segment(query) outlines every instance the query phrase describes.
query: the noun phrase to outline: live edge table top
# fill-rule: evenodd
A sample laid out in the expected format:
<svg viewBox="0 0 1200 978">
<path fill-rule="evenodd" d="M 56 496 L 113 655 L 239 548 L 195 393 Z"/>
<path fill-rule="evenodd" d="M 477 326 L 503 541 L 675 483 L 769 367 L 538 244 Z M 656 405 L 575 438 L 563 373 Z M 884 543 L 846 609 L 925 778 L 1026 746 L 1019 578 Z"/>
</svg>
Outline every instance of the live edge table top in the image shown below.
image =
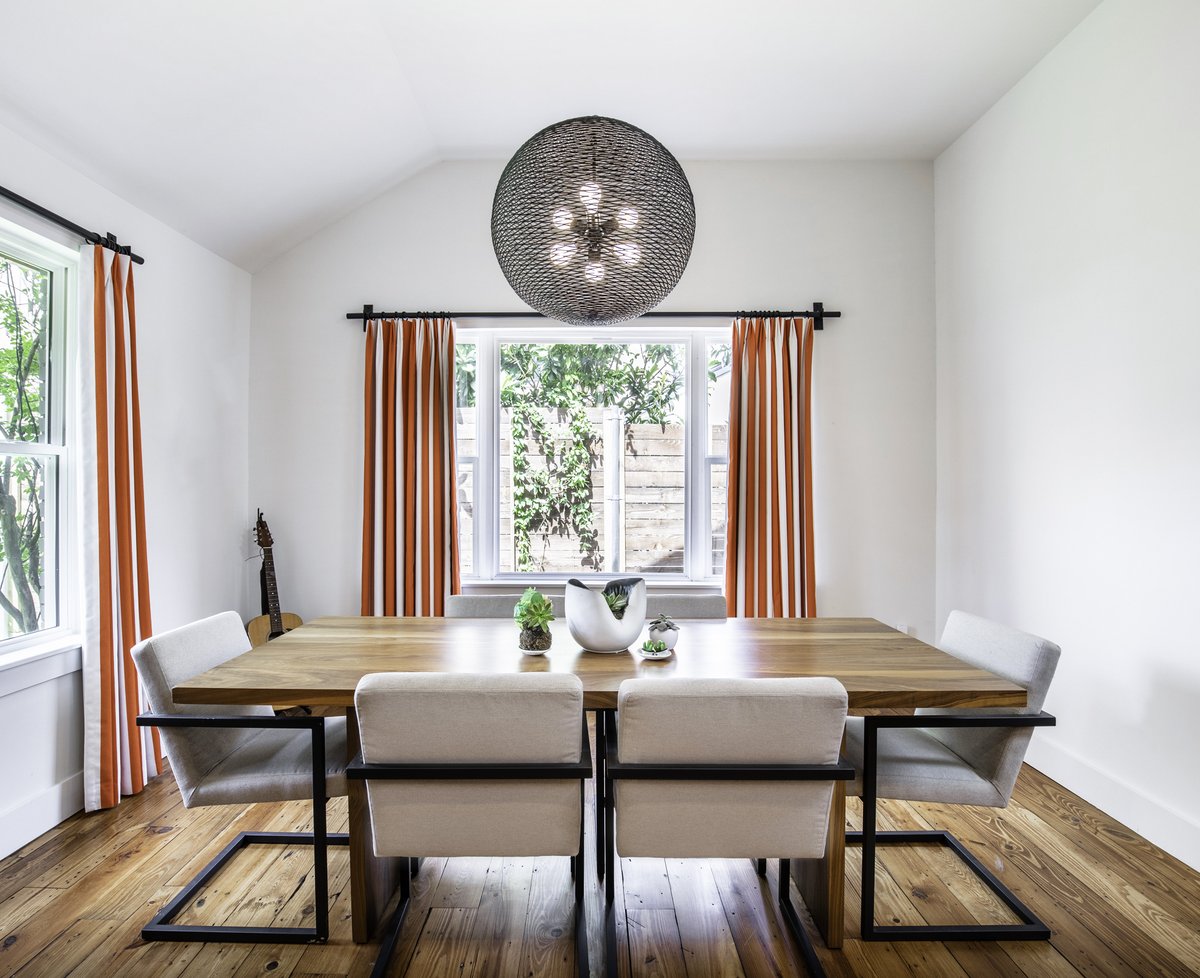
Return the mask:
<svg viewBox="0 0 1200 978">
<path fill-rule="evenodd" d="M 663 660 L 644 660 L 632 652 L 601 654 L 579 650 L 562 619 L 552 623 L 553 643 L 546 655 L 526 656 L 517 647 L 518 629 L 510 619 L 328 617 L 317 619 L 174 687 L 174 700 L 181 704 L 290 704 L 352 706 L 355 687 L 364 674 L 389 671 L 479 673 L 547 672 L 572 673 L 583 679 L 585 709 L 614 709 L 620 684 L 628 678 L 685 677 L 755 678 L 833 676 L 847 687 L 851 709 L 1026 705 L 1026 690 L 1012 682 L 975 667 L 877 621 L 863 618 L 680 620 L 681 632 L 675 655 Z"/>
</svg>

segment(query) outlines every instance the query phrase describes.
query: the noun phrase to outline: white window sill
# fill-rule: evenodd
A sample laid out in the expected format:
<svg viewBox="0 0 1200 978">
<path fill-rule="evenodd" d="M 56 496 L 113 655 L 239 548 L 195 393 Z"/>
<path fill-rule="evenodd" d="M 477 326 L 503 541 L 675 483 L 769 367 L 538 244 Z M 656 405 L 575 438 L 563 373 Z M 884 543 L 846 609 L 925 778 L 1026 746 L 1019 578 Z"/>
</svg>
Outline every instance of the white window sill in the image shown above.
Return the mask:
<svg viewBox="0 0 1200 978">
<path fill-rule="evenodd" d="M 81 638 L 79 634 L 67 629 L 56 629 L 32 637 L 15 648 L 9 648 L 0 653 L 0 697 L 61 676 L 80 671 L 82 667 Z"/>
</svg>

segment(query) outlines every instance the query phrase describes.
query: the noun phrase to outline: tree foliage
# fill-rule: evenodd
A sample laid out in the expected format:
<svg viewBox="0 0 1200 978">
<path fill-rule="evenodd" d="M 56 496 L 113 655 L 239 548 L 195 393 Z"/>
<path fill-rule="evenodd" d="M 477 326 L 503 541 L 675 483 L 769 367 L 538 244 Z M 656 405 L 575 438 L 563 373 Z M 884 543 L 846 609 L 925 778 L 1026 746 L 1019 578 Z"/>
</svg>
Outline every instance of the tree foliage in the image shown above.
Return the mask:
<svg viewBox="0 0 1200 978">
<path fill-rule="evenodd" d="M 12 443 L 35 443 L 42 439 L 44 419 L 43 393 L 48 334 L 50 274 L 0 255 L 0 439 Z M 4 454 L 0 461 L 0 610 L 11 620 L 9 631 L 25 633 L 41 628 L 44 583 L 42 579 L 44 460 L 34 455 Z"/>
</svg>

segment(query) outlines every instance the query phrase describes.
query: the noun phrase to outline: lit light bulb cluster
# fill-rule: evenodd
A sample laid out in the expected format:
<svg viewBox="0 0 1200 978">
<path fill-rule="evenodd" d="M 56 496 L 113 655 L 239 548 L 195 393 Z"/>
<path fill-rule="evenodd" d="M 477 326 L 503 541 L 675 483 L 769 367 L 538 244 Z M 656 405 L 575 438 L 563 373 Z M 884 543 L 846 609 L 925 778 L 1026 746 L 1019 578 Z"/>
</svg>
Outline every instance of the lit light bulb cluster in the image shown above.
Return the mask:
<svg viewBox="0 0 1200 978">
<path fill-rule="evenodd" d="M 617 261 L 626 266 L 636 266 L 642 259 L 641 247 L 635 242 L 627 239 L 625 232 L 630 232 L 637 228 L 640 218 L 638 211 L 627 205 L 617 209 L 615 216 L 601 217 L 600 210 L 604 195 L 601 187 L 593 181 L 587 181 L 579 188 L 578 197 L 583 212 L 575 211 L 566 206 L 557 207 L 549 218 L 554 229 L 569 237 L 551 243 L 548 256 L 551 264 L 562 269 L 572 264 L 578 254 L 583 253 L 583 277 L 589 284 L 598 284 L 605 279 L 605 245 Z M 621 240 L 613 241 L 618 235 Z"/>
</svg>

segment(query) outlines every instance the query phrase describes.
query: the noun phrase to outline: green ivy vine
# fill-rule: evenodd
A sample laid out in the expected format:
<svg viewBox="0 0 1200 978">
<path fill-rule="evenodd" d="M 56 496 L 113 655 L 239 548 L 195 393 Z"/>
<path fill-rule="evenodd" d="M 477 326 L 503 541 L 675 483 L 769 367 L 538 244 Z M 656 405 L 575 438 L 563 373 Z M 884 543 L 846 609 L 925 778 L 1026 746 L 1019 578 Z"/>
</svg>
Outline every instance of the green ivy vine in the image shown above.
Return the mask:
<svg viewBox="0 0 1200 978">
<path fill-rule="evenodd" d="M 678 420 L 678 404 L 683 385 L 683 365 L 679 348 L 670 344 L 554 344 L 514 343 L 501 345 L 501 407 L 508 409 L 512 428 L 513 518 L 517 570 L 534 571 L 533 540 L 573 533 L 579 542 L 581 567 L 597 571 L 602 567 L 601 545 L 592 509 L 593 475 L 600 463 L 601 440 L 587 417 L 587 408 L 616 407 L 622 411 L 627 425 L 647 423 L 667 424 Z M 556 440 L 551 420 L 556 414 L 558 423 L 567 425 L 570 439 Z M 531 465 L 534 455 L 545 459 L 545 468 Z"/>
</svg>

